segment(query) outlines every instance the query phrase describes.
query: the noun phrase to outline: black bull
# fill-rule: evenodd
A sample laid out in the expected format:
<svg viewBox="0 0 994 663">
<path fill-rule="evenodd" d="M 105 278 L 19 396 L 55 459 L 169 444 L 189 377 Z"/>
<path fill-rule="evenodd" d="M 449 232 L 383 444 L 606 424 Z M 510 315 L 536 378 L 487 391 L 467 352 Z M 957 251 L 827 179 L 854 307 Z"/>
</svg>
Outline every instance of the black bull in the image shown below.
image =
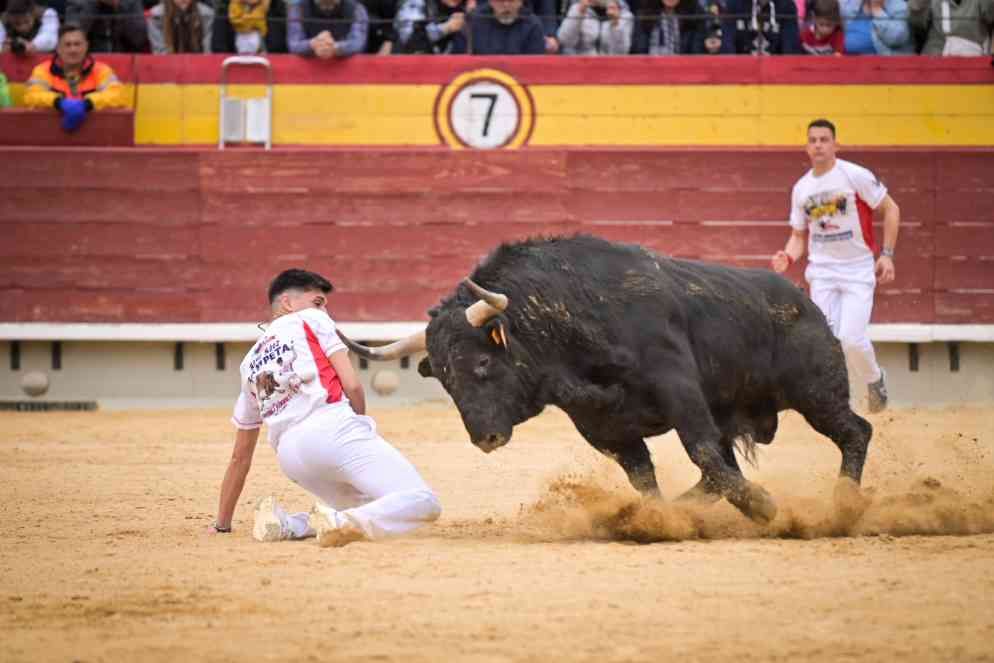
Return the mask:
<svg viewBox="0 0 994 663">
<path fill-rule="evenodd" d="M 756 443 L 769 444 L 776 433 L 779 411 L 792 408 L 837 445 L 842 452 L 841 475 L 840 487 L 852 492 L 860 480 L 873 427 L 850 409 L 848 376 L 843 355 L 821 312 L 798 287 L 771 272 L 666 258 L 637 246 L 612 243 L 589 236 L 529 240 L 500 246 L 435 310 L 425 331 L 386 347 L 370 348 L 345 340 L 356 353 L 371 359 L 393 358 L 426 348 L 428 354 L 418 367 L 421 375 L 437 377 L 454 400 L 473 443 L 487 453 L 509 441 L 514 426 L 540 413 L 547 404 L 563 409 L 590 445 L 617 460 L 639 492 L 658 495 L 659 489 L 645 439 L 674 429 L 703 478 L 686 496 L 710 501 L 724 496 L 747 515 L 761 522 L 772 520 L 777 508 L 765 490 L 743 478 L 734 451 L 736 445 L 749 456 Z"/>
</svg>

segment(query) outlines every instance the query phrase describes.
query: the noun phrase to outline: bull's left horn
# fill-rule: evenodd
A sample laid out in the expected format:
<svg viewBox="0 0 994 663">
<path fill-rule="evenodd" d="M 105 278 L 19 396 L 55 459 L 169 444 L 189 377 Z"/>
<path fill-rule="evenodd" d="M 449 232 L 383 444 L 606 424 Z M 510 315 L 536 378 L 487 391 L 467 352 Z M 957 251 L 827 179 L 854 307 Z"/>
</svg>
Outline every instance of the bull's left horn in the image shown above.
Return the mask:
<svg viewBox="0 0 994 663">
<path fill-rule="evenodd" d="M 376 360 L 389 360 L 404 357 L 426 349 L 426 331 L 422 330 L 395 342 L 384 346 L 370 347 L 359 344 L 351 340 L 339 330 L 336 330 L 339 336 L 349 349 L 365 359 Z"/>
</svg>

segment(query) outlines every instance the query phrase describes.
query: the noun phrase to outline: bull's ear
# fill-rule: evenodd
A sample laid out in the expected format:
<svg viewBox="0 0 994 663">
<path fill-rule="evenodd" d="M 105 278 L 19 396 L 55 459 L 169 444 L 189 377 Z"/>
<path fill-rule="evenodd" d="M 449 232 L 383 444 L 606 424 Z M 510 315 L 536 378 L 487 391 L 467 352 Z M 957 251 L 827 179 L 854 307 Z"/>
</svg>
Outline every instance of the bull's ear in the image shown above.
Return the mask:
<svg viewBox="0 0 994 663">
<path fill-rule="evenodd" d="M 500 319 L 494 319 L 488 324 L 486 328 L 490 341 L 495 345 L 500 347 L 501 345 L 506 351 L 508 348 L 508 339 L 504 324 Z"/>
<path fill-rule="evenodd" d="M 432 371 L 431 367 L 430 362 L 427 356 L 419 362 L 418 367 L 418 373 L 423 377 L 434 377 Z"/>
</svg>

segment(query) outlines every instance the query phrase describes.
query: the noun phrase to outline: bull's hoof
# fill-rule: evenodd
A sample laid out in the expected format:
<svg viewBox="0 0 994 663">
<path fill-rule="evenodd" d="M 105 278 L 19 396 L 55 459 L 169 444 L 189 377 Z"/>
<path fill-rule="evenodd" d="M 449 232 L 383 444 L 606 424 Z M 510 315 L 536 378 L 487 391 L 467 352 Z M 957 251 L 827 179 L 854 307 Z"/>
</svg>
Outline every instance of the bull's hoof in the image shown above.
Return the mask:
<svg viewBox="0 0 994 663">
<path fill-rule="evenodd" d="M 833 498 L 837 522 L 846 526 L 850 526 L 856 523 L 862 516 L 870 505 L 871 500 L 863 494 L 858 483 L 847 477 L 841 477 L 836 485 Z"/>
<path fill-rule="evenodd" d="M 773 521 L 777 513 L 777 507 L 775 502 L 766 490 L 756 484 L 745 482 L 740 490 L 734 491 L 726 497 L 733 504 L 745 515 L 760 525 L 766 525 Z"/>
</svg>

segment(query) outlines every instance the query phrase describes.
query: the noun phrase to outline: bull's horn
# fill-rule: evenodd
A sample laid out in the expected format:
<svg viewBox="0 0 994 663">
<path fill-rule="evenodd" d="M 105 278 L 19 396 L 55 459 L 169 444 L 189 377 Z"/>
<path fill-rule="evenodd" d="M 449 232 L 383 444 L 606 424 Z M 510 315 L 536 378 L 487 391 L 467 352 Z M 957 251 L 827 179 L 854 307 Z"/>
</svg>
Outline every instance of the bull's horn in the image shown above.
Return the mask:
<svg viewBox="0 0 994 663">
<path fill-rule="evenodd" d="M 480 286 L 466 276 L 463 281 L 472 292 L 476 296 L 501 312 L 507 309 L 509 301 L 507 296 L 502 294 L 490 291 Z"/>
<path fill-rule="evenodd" d="M 509 302 L 507 296 L 484 289 L 467 277 L 463 280 L 467 286 L 480 300 L 466 309 L 466 318 L 473 327 L 480 327 L 493 317 L 505 310 Z"/>
<path fill-rule="evenodd" d="M 384 346 L 370 347 L 359 344 L 351 340 L 339 330 L 336 330 L 339 336 L 349 349 L 365 359 L 376 360 L 389 360 L 404 357 L 426 349 L 426 332 L 422 330 L 404 338 Z"/>
</svg>

